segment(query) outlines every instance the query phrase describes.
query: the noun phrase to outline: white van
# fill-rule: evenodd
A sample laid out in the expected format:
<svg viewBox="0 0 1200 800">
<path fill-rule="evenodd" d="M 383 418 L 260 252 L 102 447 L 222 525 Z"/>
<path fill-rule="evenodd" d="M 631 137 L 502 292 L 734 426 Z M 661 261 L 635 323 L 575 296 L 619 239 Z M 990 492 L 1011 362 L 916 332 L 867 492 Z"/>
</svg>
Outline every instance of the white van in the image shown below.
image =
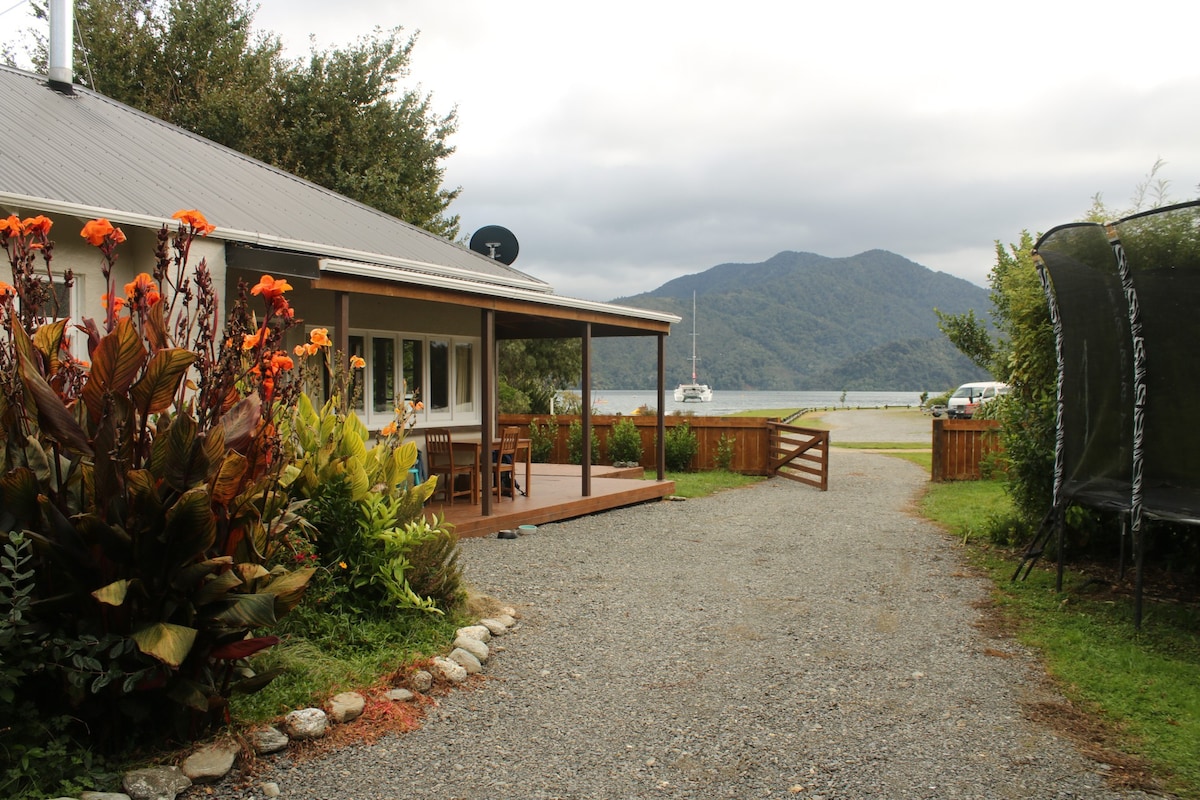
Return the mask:
<svg viewBox="0 0 1200 800">
<path fill-rule="evenodd" d="M 981 405 L 1000 395 L 1007 394 L 1010 386 L 1001 382 L 973 382 L 964 384 L 957 389 L 949 398 L 947 412 L 948 417 L 955 419 L 970 419 Z"/>
</svg>

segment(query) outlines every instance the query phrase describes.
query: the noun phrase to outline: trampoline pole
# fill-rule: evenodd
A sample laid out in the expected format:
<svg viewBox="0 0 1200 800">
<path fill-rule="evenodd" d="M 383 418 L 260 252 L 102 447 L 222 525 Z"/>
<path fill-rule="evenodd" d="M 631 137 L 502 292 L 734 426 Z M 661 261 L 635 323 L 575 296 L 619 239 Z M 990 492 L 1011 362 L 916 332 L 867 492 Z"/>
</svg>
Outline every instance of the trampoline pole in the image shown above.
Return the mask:
<svg viewBox="0 0 1200 800">
<path fill-rule="evenodd" d="M 1144 528 L 1136 532 L 1136 537 L 1133 543 L 1135 562 L 1135 582 L 1134 619 L 1135 629 L 1140 631 L 1143 613 L 1143 572 L 1145 543 L 1144 545 L 1145 533 Z"/>
<path fill-rule="evenodd" d="M 1064 551 L 1064 543 L 1065 537 L 1064 528 L 1065 510 L 1060 508 L 1056 510 L 1055 517 L 1057 553 L 1056 592 L 1061 593 L 1063 585 L 1064 565 L 1065 554 Z"/>
</svg>

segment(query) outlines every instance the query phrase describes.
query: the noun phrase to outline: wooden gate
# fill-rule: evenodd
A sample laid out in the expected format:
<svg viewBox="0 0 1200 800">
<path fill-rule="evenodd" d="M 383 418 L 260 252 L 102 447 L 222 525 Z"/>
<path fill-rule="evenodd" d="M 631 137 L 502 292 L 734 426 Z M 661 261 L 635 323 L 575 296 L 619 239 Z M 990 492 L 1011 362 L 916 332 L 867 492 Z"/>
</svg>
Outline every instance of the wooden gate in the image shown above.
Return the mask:
<svg viewBox="0 0 1200 800">
<path fill-rule="evenodd" d="M 994 420 L 980 420 L 970 419 L 956 420 L 940 418 L 933 420 L 931 480 L 935 482 L 958 480 L 979 480 L 982 476 L 981 463 L 986 457 L 1002 450 L 998 435 L 999 423 Z"/>
<path fill-rule="evenodd" d="M 782 476 L 826 491 L 828 486 L 829 431 L 797 427 L 768 421 L 770 454 L 769 459 L 769 474 Z"/>
</svg>

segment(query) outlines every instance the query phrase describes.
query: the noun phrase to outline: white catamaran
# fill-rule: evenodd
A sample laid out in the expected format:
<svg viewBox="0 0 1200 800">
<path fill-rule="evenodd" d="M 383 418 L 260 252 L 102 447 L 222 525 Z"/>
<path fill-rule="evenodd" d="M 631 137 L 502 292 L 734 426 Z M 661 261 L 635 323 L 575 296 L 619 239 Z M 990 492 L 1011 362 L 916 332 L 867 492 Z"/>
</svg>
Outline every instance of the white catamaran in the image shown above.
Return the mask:
<svg viewBox="0 0 1200 800">
<path fill-rule="evenodd" d="M 712 399 L 712 390 L 709 385 L 697 382 L 696 365 L 699 359 L 696 354 L 696 295 L 694 291 L 693 296 L 693 320 L 692 345 L 692 355 L 690 359 L 692 366 L 692 375 L 690 383 L 682 383 L 674 390 L 674 400 L 678 402 L 696 401 L 709 403 Z"/>
</svg>

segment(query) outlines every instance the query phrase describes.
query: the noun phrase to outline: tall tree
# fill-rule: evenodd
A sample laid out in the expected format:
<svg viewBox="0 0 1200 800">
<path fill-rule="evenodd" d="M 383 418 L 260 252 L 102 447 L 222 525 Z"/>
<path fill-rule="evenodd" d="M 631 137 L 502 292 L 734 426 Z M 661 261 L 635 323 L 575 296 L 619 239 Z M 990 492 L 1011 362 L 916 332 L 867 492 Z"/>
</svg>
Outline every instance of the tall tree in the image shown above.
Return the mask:
<svg viewBox="0 0 1200 800">
<path fill-rule="evenodd" d="M 309 58 L 290 63 L 272 90 L 272 107 L 275 123 L 264 145 L 265 160 L 298 175 L 451 239 L 458 235 L 459 218 L 442 214 L 459 193 L 458 189 L 442 189 L 442 161 L 454 151 L 445 141 L 456 129 L 456 112 L 437 117 L 428 96 L 398 89 L 399 79 L 406 75 L 415 38 L 401 39 L 401 27 L 385 32 L 377 27 L 373 34 L 344 49 L 311 53 Z"/>
<path fill-rule="evenodd" d="M 378 29 L 349 47 L 323 52 L 313 50 L 308 58 L 286 60 L 278 36 L 253 29 L 255 6 L 250 0 L 76 0 L 75 80 L 110 97 L 450 239 L 459 235 L 459 217 L 445 212 L 460 190 L 443 188 L 444 160 L 454 152 L 447 139 L 457 130 L 457 111 L 436 115 L 429 96 L 401 88 L 416 40 L 398 27 L 387 32 Z M 45 66 L 45 38 L 34 61 Z"/>
</svg>

